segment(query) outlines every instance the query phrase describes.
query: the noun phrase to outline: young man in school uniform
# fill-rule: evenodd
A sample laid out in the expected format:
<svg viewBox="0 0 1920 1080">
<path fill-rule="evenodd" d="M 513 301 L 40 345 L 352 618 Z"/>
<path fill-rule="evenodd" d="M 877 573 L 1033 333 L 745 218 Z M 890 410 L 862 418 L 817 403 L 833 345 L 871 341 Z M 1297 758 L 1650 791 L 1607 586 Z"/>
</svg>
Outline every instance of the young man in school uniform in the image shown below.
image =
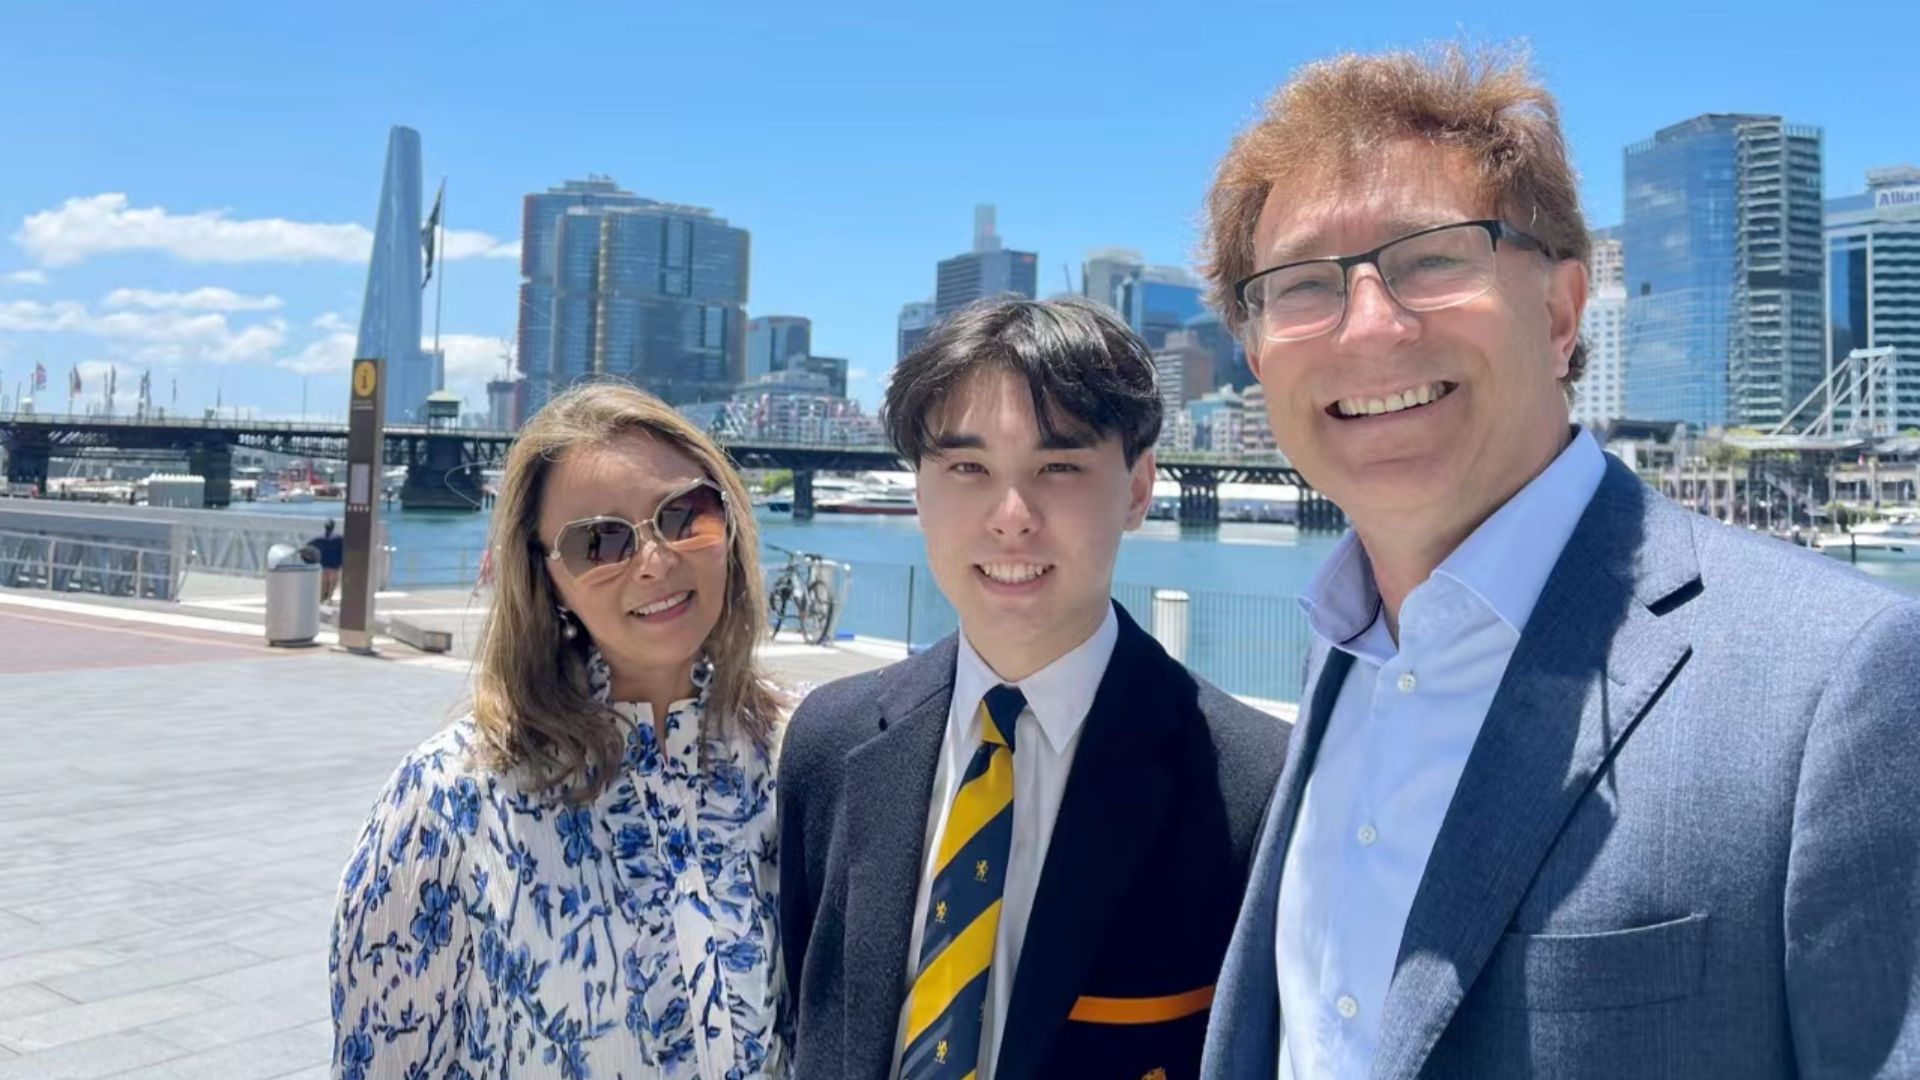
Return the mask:
<svg viewBox="0 0 1920 1080">
<path fill-rule="evenodd" d="M 960 616 L 960 631 L 912 659 L 820 688 L 795 713 L 784 742 L 780 781 L 782 945 L 797 1013 L 796 1077 L 1026 1080 L 1039 1077 L 1181 1078 L 1196 1075 L 1215 981 L 1249 869 L 1249 852 L 1284 755 L 1286 727 L 1190 674 L 1109 598 L 1121 536 L 1139 526 L 1150 505 L 1161 411 L 1149 349 L 1107 309 L 1081 300 L 985 302 L 958 314 L 896 368 L 884 406 L 889 435 L 917 473 L 919 514 L 935 579 Z"/>
</svg>

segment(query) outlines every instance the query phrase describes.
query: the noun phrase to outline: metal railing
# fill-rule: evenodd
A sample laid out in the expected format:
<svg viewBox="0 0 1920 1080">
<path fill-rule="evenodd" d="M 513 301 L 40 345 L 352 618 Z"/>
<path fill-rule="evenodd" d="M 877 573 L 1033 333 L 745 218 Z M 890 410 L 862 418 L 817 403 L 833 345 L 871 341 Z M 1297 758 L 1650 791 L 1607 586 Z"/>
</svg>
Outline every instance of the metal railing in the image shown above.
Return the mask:
<svg viewBox="0 0 1920 1080">
<path fill-rule="evenodd" d="M 1197 590 L 1172 590 L 1139 583 L 1115 583 L 1112 595 L 1131 617 L 1199 675 L 1233 694 L 1285 702 L 1298 701 L 1312 635 L 1295 597 Z M 905 643 L 912 650 L 924 649 L 957 630 L 960 618 L 923 566 L 862 561 L 854 563 L 854 584 L 839 615 L 837 633 Z"/>
<path fill-rule="evenodd" d="M 177 598 L 187 571 L 186 560 L 167 550 L 86 539 L 75 539 L 0 529 L 0 586 L 165 600 Z"/>
</svg>

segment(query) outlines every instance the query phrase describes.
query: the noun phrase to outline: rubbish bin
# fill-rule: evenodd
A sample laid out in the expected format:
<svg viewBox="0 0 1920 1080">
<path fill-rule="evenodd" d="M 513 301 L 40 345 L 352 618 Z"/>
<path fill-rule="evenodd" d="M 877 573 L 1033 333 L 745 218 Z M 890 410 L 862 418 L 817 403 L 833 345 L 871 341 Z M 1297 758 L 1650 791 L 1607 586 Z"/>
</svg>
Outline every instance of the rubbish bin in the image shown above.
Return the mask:
<svg viewBox="0 0 1920 1080">
<path fill-rule="evenodd" d="M 270 646 L 312 645 L 319 630 L 320 588 L 321 571 L 317 553 L 312 547 L 299 547 L 289 544 L 276 544 L 269 549 L 268 558 L 265 621 L 265 635 Z"/>
</svg>

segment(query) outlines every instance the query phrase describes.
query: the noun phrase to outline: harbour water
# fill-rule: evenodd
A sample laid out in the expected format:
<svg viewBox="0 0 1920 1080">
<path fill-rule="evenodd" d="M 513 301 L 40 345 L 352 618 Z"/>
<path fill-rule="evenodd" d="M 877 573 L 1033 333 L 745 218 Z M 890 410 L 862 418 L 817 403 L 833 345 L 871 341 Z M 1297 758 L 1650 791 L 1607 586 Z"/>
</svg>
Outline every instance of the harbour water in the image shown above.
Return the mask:
<svg viewBox="0 0 1920 1080">
<path fill-rule="evenodd" d="M 1162 617 L 1185 622 L 1186 660 L 1196 671 L 1234 693 L 1283 701 L 1297 700 L 1310 633 L 1295 601 L 1339 537 L 1271 524 L 1225 524 L 1209 532 L 1184 531 L 1172 522 L 1151 521 L 1123 541 L 1116 568 L 1115 598 L 1143 625 L 1153 624 L 1158 589 Z M 927 571 L 923 538 L 916 518 L 823 515 L 809 522 L 793 522 L 785 513 L 759 513 L 763 544 L 820 554 L 852 568 L 835 632 L 906 642 L 921 648 L 952 631 L 958 620 Z M 466 585 L 474 582 L 490 519 L 483 513 L 393 512 L 383 514 L 394 553 L 393 582 L 395 588 Z M 1920 563 L 1860 562 L 1859 570 L 1920 595 Z M 339 515 L 339 503 L 249 504 L 247 511 L 289 514 L 312 520 L 317 535 L 322 518 Z M 770 573 L 782 566 L 785 557 L 768 547 L 762 557 Z M 1185 614 L 1167 610 L 1171 601 Z"/>
</svg>

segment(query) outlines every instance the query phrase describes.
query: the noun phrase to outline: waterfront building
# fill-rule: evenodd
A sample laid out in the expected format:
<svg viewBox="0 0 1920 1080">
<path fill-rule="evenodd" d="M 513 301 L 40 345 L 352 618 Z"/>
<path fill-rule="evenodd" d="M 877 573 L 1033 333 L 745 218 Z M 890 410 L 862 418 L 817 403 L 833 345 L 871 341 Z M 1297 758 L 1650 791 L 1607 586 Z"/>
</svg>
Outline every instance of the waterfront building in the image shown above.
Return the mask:
<svg viewBox="0 0 1920 1080">
<path fill-rule="evenodd" d="M 903 359 L 923 341 L 937 323 L 936 304 L 931 300 L 909 302 L 903 305 L 898 316 L 896 362 Z"/>
<path fill-rule="evenodd" d="M 942 319 L 978 300 L 1008 295 L 1031 299 L 1037 297 L 1037 257 L 1036 253 L 1005 249 L 994 227 L 994 208 L 988 204 L 976 207 L 973 251 L 938 262 L 936 275 L 935 320 Z"/>
<path fill-rule="evenodd" d="M 1884 396 L 1874 406 L 1874 425 L 1884 433 L 1920 429 L 1920 169 L 1910 165 L 1868 170 L 1866 191 L 1825 203 L 1827 315 L 1825 360 L 1829 371 L 1843 370 L 1854 350 L 1893 347 L 1897 354 L 1882 364 L 1886 377 L 1876 380 L 1876 393 Z M 1852 422 L 1851 407 L 1843 405 L 1835 417 L 1836 426 Z"/>
<path fill-rule="evenodd" d="M 443 384 L 435 357 L 421 348 L 421 301 L 425 254 L 421 239 L 421 143 L 418 131 L 397 125 L 391 129 L 359 327 L 355 345 L 355 358 L 384 358 L 383 406 L 386 423 L 398 425 L 422 422 L 426 398 Z"/>
<path fill-rule="evenodd" d="M 1581 338 L 1586 347 L 1586 372 L 1576 385 L 1572 419 L 1577 423 L 1597 429 L 1626 415 L 1624 356 L 1626 297 L 1621 241 L 1609 230 L 1596 231 L 1592 240 L 1592 261 L 1587 305 L 1582 317 Z"/>
<path fill-rule="evenodd" d="M 706 209 L 634 196 L 604 177 L 527 196 L 524 204 L 519 359 L 530 384 L 533 408 L 578 380 L 605 375 L 626 379 L 674 404 L 726 398 L 745 375 L 749 234 Z"/>
<path fill-rule="evenodd" d="M 1772 425 L 1818 384 L 1825 375 L 1822 329 L 1821 131 L 1765 114 L 1706 114 L 1663 129 L 1624 152 L 1625 207 L 1621 230 L 1627 298 L 1624 356 L 1626 413 L 1640 420 L 1682 420 L 1696 427 Z"/>
<path fill-rule="evenodd" d="M 750 318 L 747 324 L 748 341 L 744 377 L 748 382 L 777 371 L 785 370 L 790 357 L 805 357 L 811 353 L 811 321 L 803 316 L 769 315 Z"/>
</svg>

